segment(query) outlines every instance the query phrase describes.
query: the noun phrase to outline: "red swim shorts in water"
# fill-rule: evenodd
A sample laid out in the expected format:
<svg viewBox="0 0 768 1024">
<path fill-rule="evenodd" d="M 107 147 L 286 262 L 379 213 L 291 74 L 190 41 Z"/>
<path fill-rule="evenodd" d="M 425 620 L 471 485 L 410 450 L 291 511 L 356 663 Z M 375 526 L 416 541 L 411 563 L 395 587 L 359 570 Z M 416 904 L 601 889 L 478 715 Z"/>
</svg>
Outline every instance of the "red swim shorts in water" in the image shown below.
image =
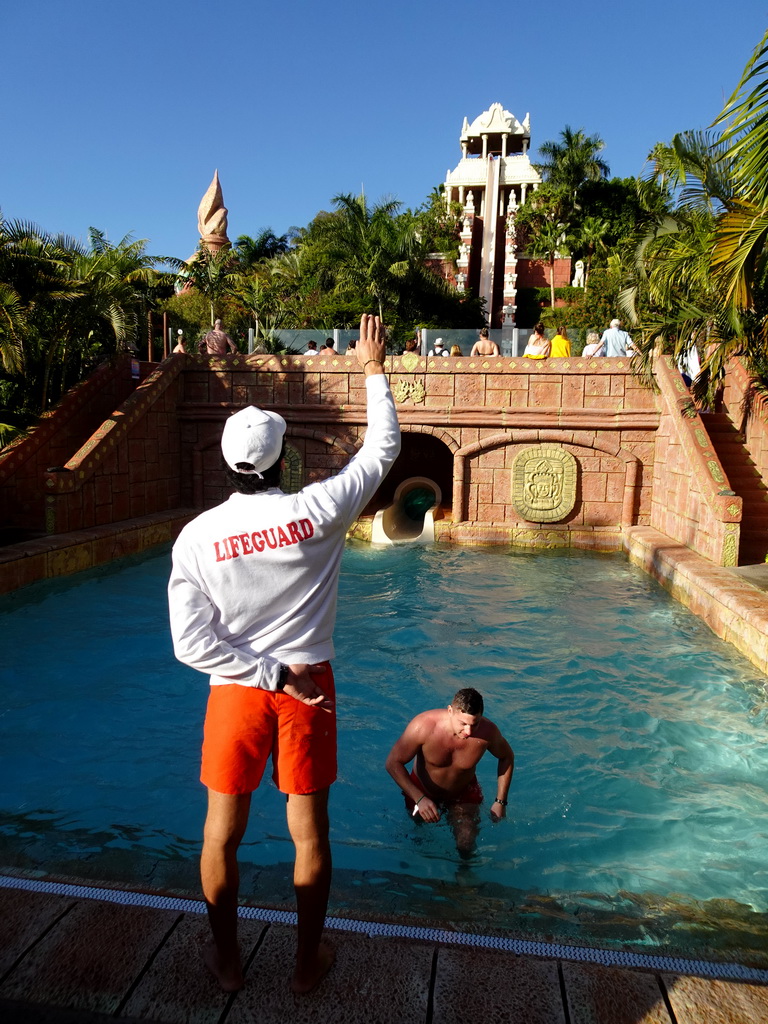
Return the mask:
<svg viewBox="0 0 768 1024">
<path fill-rule="evenodd" d="M 337 776 L 335 690 L 333 673 L 329 662 L 324 662 L 322 674 L 316 674 L 317 683 L 335 703 L 331 712 L 307 705 L 286 694 L 233 684 L 211 686 L 205 722 L 202 755 L 201 780 L 205 786 L 219 793 L 241 795 L 254 791 L 260 784 L 268 756 L 272 755 L 273 779 L 280 792 L 299 795 L 310 794 L 329 787 Z"/>
<path fill-rule="evenodd" d="M 476 776 L 474 776 L 462 791 L 446 800 L 436 801 L 446 807 L 450 807 L 462 804 L 470 804 L 479 805 L 484 801 L 482 790 Z M 424 787 L 414 768 L 410 774 L 411 781 L 424 793 Z M 410 798 L 405 796 L 406 806 L 409 811 L 413 811 L 414 803 Z"/>
</svg>

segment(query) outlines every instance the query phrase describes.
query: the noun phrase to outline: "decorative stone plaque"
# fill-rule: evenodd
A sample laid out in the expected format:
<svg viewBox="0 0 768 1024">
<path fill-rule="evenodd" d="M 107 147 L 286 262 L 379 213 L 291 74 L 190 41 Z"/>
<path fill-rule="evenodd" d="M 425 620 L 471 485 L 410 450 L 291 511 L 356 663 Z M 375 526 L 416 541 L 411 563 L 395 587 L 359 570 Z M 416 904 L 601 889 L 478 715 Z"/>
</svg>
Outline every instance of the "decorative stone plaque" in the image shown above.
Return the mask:
<svg viewBox="0 0 768 1024">
<path fill-rule="evenodd" d="M 573 509 L 576 499 L 577 465 L 575 457 L 557 444 L 543 444 L 521 451 L 514 459 L 512 470 L 512 501 L 516 510 L 525 520 L 533 522 L 556 522 L 566 517 Z"/>
</svg>

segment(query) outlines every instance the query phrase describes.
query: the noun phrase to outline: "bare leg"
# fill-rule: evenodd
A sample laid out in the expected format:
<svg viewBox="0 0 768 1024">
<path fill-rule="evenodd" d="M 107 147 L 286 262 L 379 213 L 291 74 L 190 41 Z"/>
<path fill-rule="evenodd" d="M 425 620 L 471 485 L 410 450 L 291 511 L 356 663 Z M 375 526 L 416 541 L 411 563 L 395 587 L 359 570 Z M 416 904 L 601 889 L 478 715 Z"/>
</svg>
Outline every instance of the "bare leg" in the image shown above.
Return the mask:
<svg viewBox="0 0 768 1024">
<path fill-rule="evenodd" d="M 313 989 L 332 966 L 334 955 L 331 947 L 320 942 L 326 913 L 332 870 L 331 852 L 328 835 L 329 827 L 327 806 L 328 788 L 312 794 L 304 795 L 288 795 L 287 800 L 287 817 L 289 830 L 296 849 L 294 877 L 298 919 L 298 937 L 296 966 L 291 987 L 295 993 L 305 993 Z"/>
<path fill-rule="evenodd" d="M 226 795 L 208 789 L 208 811 L 204 832 L 204 840 L 201 858 L 201 879 L 214 943 L 205 952 L 205 963 L 225 991 L 237 991 L 244 985 L 237 936 L 237 902 L 239 882 L 237 851 L 246 829 L 252 794 L 238 795 Z"/>
<path fill-rule="evenodd" d="M 469 858 L 474 854 L 479 830 L 479 810 L 477 804 L 456 804 L 448 809 L 448 819 L 455 837 L 458 852 L 462 858 Z"/>
</svg>

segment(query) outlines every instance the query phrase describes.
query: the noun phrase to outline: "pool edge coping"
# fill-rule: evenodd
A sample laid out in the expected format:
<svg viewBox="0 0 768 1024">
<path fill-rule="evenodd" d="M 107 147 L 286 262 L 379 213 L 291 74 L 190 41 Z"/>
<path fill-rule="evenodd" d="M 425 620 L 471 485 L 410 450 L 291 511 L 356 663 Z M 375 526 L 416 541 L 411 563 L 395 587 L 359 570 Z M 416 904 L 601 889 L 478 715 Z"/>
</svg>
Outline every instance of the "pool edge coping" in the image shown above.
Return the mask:
<svg viewBox="0 0 768 1024">
<path fill-rule="evenodd" d="M 597 964 L 608 967 L 643 969 L 711 979 L 768 985 L 768 969 L 752 968 L 739 963 L 706 960 L 564 944 L 501 936 L 490 936 L 415 925 L 362 921 L 357 919 L 328 916 L 325 921 L 325 929 L 363 934 L 372 937 L 383 937 L 436 942 L 447 946 L 492 949 L 517 955 Z M 202 899 L 146 893 L 129 890 L 25 878 L 0 874 L 0 888 L 73 898 L 95 900 L 120 905 L 198 914 L 206 914 L 206 905 Z M 239 919 L 295 926 L 297 922 L 296 912 L 241 905 L 238 910 Z"/>
</svg>

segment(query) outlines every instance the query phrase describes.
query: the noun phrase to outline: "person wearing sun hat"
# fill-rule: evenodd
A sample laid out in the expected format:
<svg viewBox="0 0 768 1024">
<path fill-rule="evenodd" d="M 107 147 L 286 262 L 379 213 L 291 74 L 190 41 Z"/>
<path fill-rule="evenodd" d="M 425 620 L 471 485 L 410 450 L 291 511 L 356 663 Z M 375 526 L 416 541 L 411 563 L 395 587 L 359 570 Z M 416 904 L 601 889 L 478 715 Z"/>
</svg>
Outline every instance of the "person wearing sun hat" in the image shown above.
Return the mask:
<svg viewBox="0 0 768 1024">
<path fill-rule="evenodd" d="M 378 317 L 363 316 L 355 354 L 366 379 L 368 428 L 361 448 L 339 474 L 289 495 L 279 488 L 287 422 L 277 413 L 250 405 L 225 421 L 221 443 L 226 476 L 234 491 L 226 501 L 200 515 L 185 527 L 174 545 L 169 594 L 170 620 L 175 654 L 182 662 L 211 676 L 204 733 L 201 780 L 208 789 L 208 808 L 201 861 L 201 875 L 213 938 L 204 961 L 224 989 L 235 992 L 244 983 L 237 939 L 238 847 L 246 828 L 252 792 L 259 786 L 268 756 L 272 755 L 273 781 L 286 796 L 288 824 L 296 853 L 294 876 L 298 915 L 298 949 L 291 987 L 298 993 L 310 991 L 333 964 L 332 952 L 321 940 L 331 875 L 327 804 L 329 788 L 336 776 L 336 730 L 333 674 L 331 667 L 339 570 L 348 529 L 372 497 L 400 451 L 400 434 L 396 412 L 384 370 L 385 336 Z"/>
</svg>

